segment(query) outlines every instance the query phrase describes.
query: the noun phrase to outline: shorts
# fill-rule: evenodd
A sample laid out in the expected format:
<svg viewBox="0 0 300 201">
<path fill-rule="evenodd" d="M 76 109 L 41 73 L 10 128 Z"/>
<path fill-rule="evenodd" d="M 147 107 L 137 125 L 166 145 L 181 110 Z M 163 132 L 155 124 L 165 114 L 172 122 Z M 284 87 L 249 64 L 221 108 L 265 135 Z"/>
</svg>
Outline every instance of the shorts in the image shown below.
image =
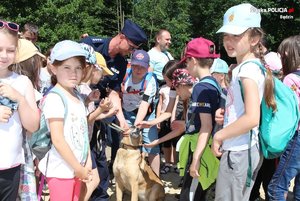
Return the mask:
<svg viewBox="0 0 300 201">
<path fill-rule="evenodd" d="M 167 120 L 160 123 L 160 128 L 159 135 L 158 133 L 159 138 L 161 138 L 166 135 L 170 132 L 172 131 L 170 127 L 170 120 Z M 176 147 L 176 145 L 180 137 L 176 137 L 176 138 L 171 139 L 162 143 L 162 147 L 166 148 L 170 148 L 171 146 Z"/>
<path fill-rule="evenodd" d="M 158 139 L 158 134 L 157 127 L 155 126 L 150 127 L 152 128 L 145 128 L 142 130 L 143 134 L 143 144 L 146 144 Z M 124 116 L 129 126 L 133 125 L 136 117 L 136 113 L 132 112 L 124 111 L 123 110 Z M 157 146 L 150 148 L 148 148 L 142 147 L 142 151 L 149 154 L 153 154 L 155 155 L 160 153 L 160 150 L 158 144 Z M 151 115 L 146 116 L 144 120 L 146 121 L 151 120 L 155 118 L 155 114 L 153 113 L 149 114 Z"/>
</svg>

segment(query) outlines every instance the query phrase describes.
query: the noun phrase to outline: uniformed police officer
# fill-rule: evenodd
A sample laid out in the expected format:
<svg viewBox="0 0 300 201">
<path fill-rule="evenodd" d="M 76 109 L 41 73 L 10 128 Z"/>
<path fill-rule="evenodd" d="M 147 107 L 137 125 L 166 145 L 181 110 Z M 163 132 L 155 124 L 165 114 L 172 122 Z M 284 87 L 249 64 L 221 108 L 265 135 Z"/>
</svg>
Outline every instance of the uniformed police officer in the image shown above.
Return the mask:
<svg viewBox="0 0 300 201">
<path fill-rule="evenodd" d="M 121 84 L 125 75 L 128 63 L 125 56 L 131 54 L 134 50 L 139 48 L 142 44 L 147 42 L 147 36 L 140 26 L 128 19 L 125 20 L 123 30 L 112 38 L 86 37 L 81 40 L 81 42 L 91 45 L 95 50 L 103 55 L 106 61 L 108 67 L 114 74 L 111 76 L 105 76 L 103 80 L 99 82 L 98 86 L 102 97 L 108 96 L 114 105 L 116 110 L 120 111 L 122 110 L 121 101 L 119 95 L 121 88 Z M 105 143 L 103 143 L 101 149 L 93 148 L 96 147 L 98 139 L 96 135 L 93 135 L 91 147 L 96 157 L 96 161 L 100 177 L 100 183 L 98 187 L 94 192 L 92 196 L 92 200 L 108 200 L 109 198 L 107 191 L 109 184 L 109 173 L 106 160 L 105 151 Z M 114 130 L 102 125 L 101 128 L 102 137 L 107 133 L 111 132 L 112 142 L 112 150 L 111 159 L 112 164 L 119 146 L 119 134 Z M 123 115 L 119 115 L 119 112 L 116 115 L 118 122 L 119 120 L 120 127 L 125 128 L 126 122 Z"/>
</svg>

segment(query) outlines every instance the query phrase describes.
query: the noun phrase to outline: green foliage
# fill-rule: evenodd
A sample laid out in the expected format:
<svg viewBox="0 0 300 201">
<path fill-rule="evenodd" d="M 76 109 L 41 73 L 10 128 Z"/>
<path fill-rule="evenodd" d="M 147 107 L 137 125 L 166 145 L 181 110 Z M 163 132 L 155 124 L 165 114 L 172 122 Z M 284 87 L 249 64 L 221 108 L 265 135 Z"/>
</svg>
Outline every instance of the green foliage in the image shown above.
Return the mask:
<svg viewBox="0 0 300 201">
<path fill-rule="evenodd" d="M 147 50 L 153 46 L 155 33 L 162 28 L 168 29 L 171 33 L 172 37 L 172 45 L 170 50 L 174 57 L 179 59 L 180 54 L 186 42 L 192 38 L 201 36 L 215 41 L 221 52 L 222 56 L 226 58 L 226 53 L 222 47 L 220 35 L 215 33 L 221 26 L 224 13 L 231 6 L 244 2 L 243 0 L 232 0 L 230 1 L 222 0 L 121 0 L 20 0 L 16 1 L 8 0 L 2 0 L 0 6 L 0 18 L 18 23 L 22 26 L 27 22 L 31 22 L 39 25 L 39 37 L 38 44 L 44 52 L 50 47 L 60 40 L 66 39 L 79 40 L 80 35 L 84 33 L 91 35 L 106 37 L 116 35 L 120 29 L 122 20 L 127 18 L 131 18 L 141 26 L 148 35 L 149 41 L 143 48 Z M 259 8 L 294 8 L 294 12 L 290 13 L 266 12 L 262 12 L 262 26 L 266 33 L 270 49 L 275 51 L 282 40 L 286 37 L 300 33 L 300 17 L 299 15 L 300 1 L 296 0 L 248 0 L 248 2 Z M 280 16 L 290 15 L 294 19 L 281 19 Z M 116 11 L 121 9 L 121 15 Z M 121 8 L 117 6 L 121 4 Z"/>
</svg>

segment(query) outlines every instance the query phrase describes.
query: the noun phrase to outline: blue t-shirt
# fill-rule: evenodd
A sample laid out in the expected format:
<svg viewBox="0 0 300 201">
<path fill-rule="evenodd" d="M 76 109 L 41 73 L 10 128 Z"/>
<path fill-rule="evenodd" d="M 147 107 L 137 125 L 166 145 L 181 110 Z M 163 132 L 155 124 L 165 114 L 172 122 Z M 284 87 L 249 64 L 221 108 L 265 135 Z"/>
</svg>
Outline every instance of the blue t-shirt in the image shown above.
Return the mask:
<svg viewBox="0 0 300 201">
<path fill-rule="evenodd" d="M 198 133 L 201 127 L 201 124 L 200 117 L 199 113 L 207 113 L 211 114 L 212 118 L 213 125 L 211 126 L 214 126 L 215 120 L 215 113 L 218 108 L 219 108 L 220 100 L 219 93 L 216 88 L 212 85 L 208 83 L 203 83 L 199 82 L 194 85 L 191 98 L 190 99 L 187 113 L 186 124 L 186 134 L 191 134 Z M 213 77 L 209 76 L 204 78 L 214 79 Z"/>
<path fill-rule="evenodd" d="M 107 65 L 108 68 L 113 72 L 113 76 L 106 76 L 99 82 L 97 86 L 101 92 L 101 96 L 105 96 L 106 94 L 106 88 L 108 88 L 116 91 L 119 92 L 121 91 L 121 84 L 126 73 L 127 65 L 127 61 L 122 55 L 118 54 L 113 58 L 110 57 L 108 52 L 109 48 L 109 44 L 112 38 L 106 38 L 104 39 L 96 37 L 87 37 L 81 40 L 81 42 L 82 42 L 92 46 L 94 50 L 102 54 L 106 61 Z"/>
</svg>

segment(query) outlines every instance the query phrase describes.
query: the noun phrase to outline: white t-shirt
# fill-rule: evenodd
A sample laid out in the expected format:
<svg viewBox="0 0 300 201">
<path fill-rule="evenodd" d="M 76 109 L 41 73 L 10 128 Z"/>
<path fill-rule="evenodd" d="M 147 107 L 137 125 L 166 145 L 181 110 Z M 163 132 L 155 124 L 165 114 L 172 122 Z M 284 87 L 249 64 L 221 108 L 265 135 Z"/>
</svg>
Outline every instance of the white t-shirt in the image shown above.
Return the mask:
<svg viewBox="0 0 300 201">
<path fill-rule="evenodd" d="M 24 152 L 22 148 L 22 139 L 23 141 L 22 133 L 22 125 L 18 111 L 16 109 L 11 117 L 7 123 L 0 122 L 0 160 L 0 170 L 11 168 L 24 163 Z M 1 79 L 1 81 L 8 84 L 18 91 L 23 97 L 27 93 L 31 82 L 26 76 L 15 74 L 17 73 L 12 73 L 12 75 L 4 79 Z"/>
<path fill-rule="evenodd" d="M 83 102 L 78 103 L 65 96 L 67 100 L 68 113 L 64 122 L 64 135 L 65 139 L 78 161 L 83 165 L 85 164 L 87 158 L 89 146 L 88 143 L 88 134 L 87 117 L 86 119 L 87 112 Z M 49 160 L 47 168 L 47 177 L 63 178 L 74 178 L 74 171 L 72 167 L 65 161 L 57 151 L 53 144 L 49 151 L 41 161 L 40 160 L 39 167 L 40 171 L 45 175 L 47 159 L 49 154 Z M 43 108 L 42 110 L 45 116 L 45 119 L 54 118 L 64 118 L 64 114 L 65 110 L 63 102 L 59 95 L 53 93 L 49 93 L 45 99 Z M 48 120 L 47 125 L 49 129 L 49 127 Z"/>
<path fill-rule="evenodd" d="M 130 76 L 125 83 L 124 86 L 123 99 L 122 97 L 123 103 L 123 109 L 130 112 L 133 111 L 138 108 L 143 100 L 149 103 L 150 104 L 154 101 L 156 92 L 157 92 L 156 81 L 153 75 L 147 84 L 145 92 L 143 92 L 144 90 L 143 86 L 143 81 L 142 81 L 138 83 L 133 83 L 132 80 L 132 76 Z"/>
<path fill-rule="evenodd" d="M 173 60 L 174 59 L 170 53 L 166 51 L 164 52 L 159 51 L 155 48 L 153 46 L 148 52 L 150 59 L 150 66 L 153 70 L 154 74 L 156 74 L 158 80 L 163 80 L 162 71 L 165 65 L 169 60 Z"/>
<path fill-rule="evenodd" d="M 51 85 L 51 76 L 47 69 L 47 67 L 44 67 L 40 69 L 40 93 L 44 94 L 46 91 L 47 93 L 47 91 Z"/>
<path fill-rule="evenodd" d="M 235 121 L 241 116 L 243 115 L 245 110 L 240 87 L 239 81 L 241 77 L 248 78 L 254 80 L 258 87 L 260 101 L 262 100 L 264 89 L 264 85 L 265 79 L 259 66 L 251 62 L 243 65 L 246 61 L 236 67 L 232 72 L 232 80 L 228 89 L 224 119 L 224 127 L 225 127 Z M 224 150 L 239 151 L 249 149 L 250 131 L 237 137 L 235 137 L 230 139 L 224 140 L 222 147 Z M 252 129 L 253 131 L 251 145 L 252 146 L 258 143 L 258 126 Z M 257 59 L 258 63 L 260 61 Z"/>
</svg>

